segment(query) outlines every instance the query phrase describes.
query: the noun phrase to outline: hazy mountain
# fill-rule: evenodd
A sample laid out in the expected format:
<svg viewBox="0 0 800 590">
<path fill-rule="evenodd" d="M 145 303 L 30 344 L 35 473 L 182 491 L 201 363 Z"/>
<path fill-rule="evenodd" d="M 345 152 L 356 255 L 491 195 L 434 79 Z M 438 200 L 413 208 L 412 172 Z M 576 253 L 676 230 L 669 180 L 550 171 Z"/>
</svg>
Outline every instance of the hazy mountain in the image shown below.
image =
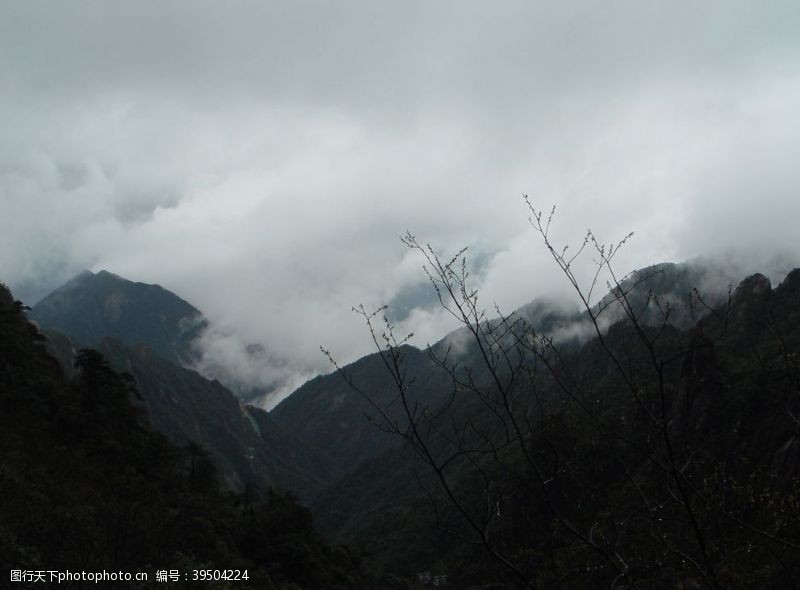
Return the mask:
<svg viewBox="0 0 800 590">
<path fill-rule="evenodd" d="M 141 402 L 152 425 L 176 444 L 194 443 L 210 451 L 227 486 L 231 489 L 242 490 L 249 486 L 261 489 L 272 486 L 289 491 L 306 501 L 333 480 L 337 472 L 336 464 L 262 410 L 244 404 L 218 381 L 209 380 L 192 370 L 179 365 L 195 360 L 192 341 L 208 324 L 201 313 L 188 303 L 160 286 L 132 282 L 106 271 L 95 274 L 86 271 L 46 297 L 31 310 L 29 316 L 48 333 L 48 348 L 70 374 L 76 349 L 91 346 L 102 352 L 116 370 L 132 374 L 137 384 Z"/>
<path fill-rule="evenodd" d="M 270 486 L 291 492 L 303 500 L 308 500 L 332 481 L 336 473 L 335 466 L 300 437 L 279 424 L 264 411 L 244 404 L 218 381 L 209 381 L 194 371 L 180 367 L 160 357 L 146 346 L 125 346 L 119 340 L 106 338 L 98 348 L 116 370 L 130 373 L 134 378 L 151 424 L 175 443 L 182 446 L 192 442 L 209 450 L 226 484 L 230 489 L 242 491 L 248 486 L 263 490 Z"/>
<path fill-rule="evenodd" d="M 317 377 L 304 384 L 271 411 L 270 415 L 317 448 L 325 449 L 342 471 L 348 471 L 398 444 L 398 439 L 381 431 L 375 424 L 375 420 L 381 420 L 380 411 L 384 411 L 388 420 L 406 422 L 402 406 L 397 402 L 391 379 L 378 353 L 364 357 L 344 368 L 352 379 L 371 396 L 373 404 L 357 392 L 337 373 Z M 412 400 L 427 404 L 441 402 L 450 391 L 450 383 L 445 374 L 436 367 L 426 352 L 407 345 L 403 350 L 404 362 L 410 372 L 416 379 L 419 386 Z"/>
<path fill-rule="evenodd" d="M 673 449 L 683 470 L 680 477 L 703 489 L 689 500 L 700 520 L 700 533 L 715 551 L 714 566 L 725 587 L 793 587 L 798 575 L 796 542 L 800 536 L 793 504 L 800 493 L 800 372 L 795 355 L 800 348 L 800 269 L 792 272 L 773 290 L 768 279 L 760 274 L 744 280 L 726 301 L 690 326 L 651 330 L 658 344 L 655 354 L 665 362 L 666 406 Z M 475 454 L 470 461 L 452 460 L 443 474 L 463 504 L 481 516 L 491 493 L 497 500 L 497 518 L 492 523 L 492 544 L 545 588 L 554 584 L 545 567 L 566 567 L 584 550 L 583 563 L 592 563 L 591 549 L 565 531 L 562 521 L 593 531 L 629 559 L 630 576 L 656 575 L 666 586 L 673 579 L 697 581 L 700 576 L 675 559 L 669 547 L 681 546 L 686 555 L 697 551 L 696 534 L 681 516 L 680 504 L 661 466 L 650 463 L 641 449 L 653 445 L 647 420 L 610 359 L 608 349 L 635 369 L 643 397 L 659 390 L 657 373 L 649 368 L 649 351 L 641 346 L 630 323 L 622 321 L 607 331 L 604 345 L 588 337 L 556 362 L 555 377 L 574 380 L 575 386 L 592 397 L 593 421 L 572 403 L 552 373 L 542 371 L 527 387 L 528 394 L 518 398 L 520 416 L 527 416 L 534 425 L 529 438 L 529 451 L 553 471 L 547 471 L 549 493 L 557 499 L 558 517 L 517 450 L 499 460 L 490 454 Z M 464 541 L 436 527 L 466 530 L 432 470 L 418 459 L 408 445 L 399 445 L 367 460 L 324 492 L 313 506 L 317 520 L 331 538 L 363 550 L 374 575 L 388 588 L 392 579 L 424 571 L 448 573 L 451 584 L 480 587 L 517 587 L 479 545 Z M 499 423 L 479 420 L 488 413 L 483 401 L 473 396 L 457 399 L 443 416 L 428 423 L 432 431 L 472 418 L 485 437 L 502 439 Z M 563 587 L 606 587 L 600 565 L 573 571 Z M 431 436 L 430 447 L 442 459 L 453 452 L 452 439 Z M 758 542 L 766 534 L 792 540 L 786 545 Z M 641 509 L 651 501 L 659 510 L 657 519 Z M 727 551 L 739 555 L 737 567 L 727 567 Z M 668 532 L 658 523 L 675 519 Z M 610 518 L 617 528 L 605 529 Z"/>
<path fill-rule="evenodd" d="M 608 521 L 627 532 L 614 534 L 614 555 L 623 555 L 631 579 L 657 578 L 667 587 L 680 579 L 690 586 L 700 579 L 668 548 L 679 546 L 697 563 L 697 534 L 714 550 L 706 566 L 729 587 L 781 585 L 797 576 L 793 548 L 799 534 L 789 514 L 800 491 L 800 436 L 797 431 L 800 397 L 794 351 L 800 349 L 800 271 L 793 271 L 775 290 L 761 274 L 746 279 L 728 298 L 728 276 L 695 266 L 664 264 L 635 272 L 620 285 L 640 324 L 635 327 L 614 302 L 602 313 L 602 342 L 578 307 L 541 299 L 520 308 L 510 317 L 524 319 L 525 330 L 551 337 L 559 352 L 546 350 L 547 370 L 528 352 L 518 359 L 525 372 L 510 403 L 526 428 L 522 447 L 503 443 L 490 453 L 480 449 L 507 439 L 511 425 L 493 396 L 499 387 L 483 361 L 483 350 L 464 328 L 453 332 L 427 350 L 400 347 L 408 405 L 433 456 L 449 457 L 442 473 L 436 475 L 400 437 L 384 431 L 388 423 L 405 433 L 409 424 L 383 355 L 371 354 L 343 368 L 350 383 L 337 373 L 311 379 L 269 414 L 243 405 L 228 389 L 160 356 L 153 347 L 104 337 L 97 346 L 116 370 L 130 373 L 138 391 L 134 400 L 152 425 L 182 447 L 191 442 L 207 448 L 228 488 L 238 490 L 280 486 L 311 502 L 316 519 L 331 539 L 356 547 L 368 563 L 373 587 L 400 587 L 420 571 L 445 572 L 454 586 L 517 584 L 477 544 L 458 540 L 466 534 L 464 517 L 441 487 L 441 474 L 464 510 L 485 515 L 488 500 L 492 544 L 525 576 L 536 578 L 542 586 L 581 587 L 612 582 L 596 549 L 568 532 L 574 529 L 609 539 Z M 45 304 L 52 326 L 61 321 L 55 309 L 70 310 L 63 325 L 77 333 L 96 333 L 105 321 L 128 326 L 136 314 L 173 317 L 164 333 L 180 335 L 181 317 L 199 317 L 189 304 L 174 314 L 158 313 L 158 305 L 175 297 L 162 289 L 144 306 L 134 300 L 141 288 L 112 275 L 100 280 L 114 285 L 109 291 L 95 285 L 96 275 L 83 275 Z M 646 449 L 654 449 L 666 423 L 680 479 L 703 489 L 680 501 L 659 450 L 654 464 Z M 53 331 L 47 346 L 68 367 L 76 351 L 68 338 Z M 450 374 L 435 361 L 445 356 L 460 377 L 469 376 L 484 393 L 478 396 L 454 385 Z M 525 460 L 523 448 L 550 469 L 544 489 Z M 91 300 L 108 310 L 89 312 L 90 327 L 80 325 L 81 311 Z M 694 534 L 684 518 L 686 501 L 698 520 Z M 789 540 L 784 545 L 757 545 L 764 535 Z M 659 507 L 659 519 L 643 517 L 653 502 Z M 728 555 L 738 555 L 739 570 L 727 569 Z M 435 523 L 461 532 L 455 537 L 433 527 Z M 656 348 L 643 347 L 641 334 L 652 336 Z M 577 573 L 570 564 L 575 560 L 591 565 Z M 654 412 L 666 415 L 664 422 L 647 418 Z M 465 444 L 474 451 L 451 455 Z M 659 322 L 668 306 L 670 322 Z M 164 337 L 159 342 L 180 342 L 180 338 Z M 696 286 L 704 298 L 690 296 Z"/>
<path fill-rule="evenodd" d="M 730 275 L 701 266 L 662 264 L 631 274 L 619 286 L 640 323 L 633 325 L 616 302 L 602 312 L 600 341 L 586 313 L 561 301 L 537 300 L 511 315 L 524 321 L 525 331 L 548 337 L 558 349 L 545 349 L 540 360 L 528 351 L 518 358 L 520 371 L 510 404 L 524 428 L 523 446 L 503 443 L 514 429 L 495 396 L 500 386 L 484 363 L 485 339 L 479 343 L 464 329 L 454 331 L 425 351 L 404 344 L 399 350 L 407 404 L 423 427 L 414 436 L 427 440 L 433 456 L 446 457 L 465 444 L 472 451 L 451 456 L 441 474 L 431 472 L 401 437 L 385 432 L 387 424 L 407 433 L 408 421 L 384 356 L 374 353 L 342 368 L 345 373 L 320 376 L 303 385 L 268 414 L 244 406 L 224 387 L 159 357 L 152 349 L 106 338 L 99 346 L 116 368 L 132 373 L 151 421 L 178 442 L 199 442 L 209 448 L 230 487 L 277 484 L 313 501 L 314 516 L 330 538 L 358 548 L 366 558 L 376 588 L 400 587 L 422 570 L 445 572 L 455 587 L 518 587 L 474 540 L 465 543 L 464 513 L 453 509 L 454 496 L 468 512 L 487 515 L 493 544 L 521 573 L 543 587 L 608 586 L 614 581 L 596 547 L 570 530 L 615 541 L 614 552 L 624 557 L 630 579 L 656 579 L 664 587 L 694 585 L 699 579 L 670 548 L 680 546 L 698 564 L 696 537 L 682 508 L 688 502 L 700 522 L 695 528 L 713 550 L 707 567 L 730 587 L 780 586 L 797 575 L 793 550 L 800 534 L 790 523 L 794 498 L 800 497 L 800 445 L 796 426 L 800 400 L 794 351 L 800 348 L 800 271 L 791 272 L 775 290 L 761 274 L 747 279 L 729 296 Z M 680 500 L 661 449 L 649 458 L 648 449 L 658 448 L 666 424 L 678 476 L 703 489 Z M 470 379 L 484 392 L 479 396 L 453 384 L 452 375 L 435 360 L 445 358 L 457 376 Z M 69 342 L 54 333 L 49 345 L 60 358 L 69 356 Z M 525 462 L 526 451 L 546 465 L 548 484 Z M 759 534 L 789 541 L 784 545 L 758 546 Z M 728 569 L 725 561 L 740 553 L 741 570 Z M 642 334 L 656 343 L 652 351 L 643 345 Z M 442 493 L 442 476 L 455 496 Z M 649 518 L 652 502 L 663 512 Z M 514 343 L 507 333 L 494 342 Z M 594 310 L 620 293 L 612 291 Z M 455 537 L 433 526 L 457 530 Z M 751 498 L 765 499 L 756 510 Z M 495 318 L 485 326 L 502 328 Z M 624 535 L 606 527 L 625 527 Z M 499 451 L 484 451 L 500 441 Z M 591 567 L 572 568 L 576 560 Z"/>
<path fill-rule="evenodd" d="M 153 430 L 132 403 L 139 395 L 130 376 L 113 371 L 98 352 L 84 349 L 77 356 L 74 376 L 68 378 L 46 350 L 42 333 L 25 318 L 24 309 L 0 283 L 0 562 L 31 571 L 42 571 L 46 586 L 51 580 L 48 572 L 144 572 L 152 583 L 156 569 L 239 571 L 236 588 L 284 590 L 330 588 L 354 589 L 366 587 L 357 561 L 345 548 L 328 546 L 314 529 L 309 512 L 290 497 L 278 492 L 235 494 L 219 486 L 218 472 L 200 447 L 178 447 Z M 99 588 L 123 587 L 144 588 L 148 583 L 97 580 L 89 583 Z M 57 586 L 74 590 L 87 587 L 85 578 L 64 580 Z"/>
<path fill-rule="evenodd" d="M 306 502 L 338 477 L 336 463 L 260 409 L 243 403 L 219 382 L 206 379 L 193 370 L 181 367 L 160 357 L 146 346 L 126 346 L 117 338 L 105 338 L 97 348 L 115 370 L 131 374 L 137 386 L 138 398 L 132 401 L 143 409 L 150 424 L 177 445 L 196 444 L 210 452 L 224 483 L 229 489 L 241 491 L 248 487 L 263 490 L 270 486 L 290 492 Z M 60 363 L 68 375 L 74 373 L 73 366 L 77 349 L 66 336 L 55 332 L 47 334 L 47 349 Z"/>
<path fill-rule="evenodd" d="M 54 330 L 65 334 L 79 346 L 97 347 L 105 337 L 116 337 L 128 344 L 144 344 L 164 358 L 178 364 L 191 364 L 195 357 L 191 344 L 208 324 L 201 312 L 176 295 L 159 286 L 129 281 L 107 271 L 95 273 L 84 271 L 34 305 L 28 316 L 46 330 Z"/>
<path fill-rule="evenodd" d="M 398 443 L 398 439 L 375 427 L 374 419 L 379 417 L 379 409 L 384 411 L 390 420 L 406 424 L 405 413 L 396 399 L 396 389 L 380 355 L 375 352 L 343 368 L 352 381 L 371 397 L 371 402 L 357 392 L 336 372 L 316 377 L 300 387 L 270 412 L 272 416 L 313 445 L 326 451 L 335 458 L 340 469 L 347 471 L 381 454 Z M 671 306 L 670 322 L 688 327 L 709 312 L 709 307 L 720 304 L 726 299 L 729 285 L 736 280 L 734 274 L 710 265 L 664 263 L 637 271 L 621 282 L 621 286 L 635 309 L 645 310 L 643 321 L 655 322 L 661 317 L 656 306 L 648 302 L 654 294 L 662 307 Z M 452 332 L 431 346 L 430 351 L 404 346 L 404 368 L 415 382 L 411 401 L 434 408 L 450 396 L 453 388 L 451 376 L 432 360 L 430 353 L 471 369 L 473 378 L 479 381 L 489 376 L 474 340 L 465 327 Z M 510 317 L 524 320 L 532 330 L 556 338 L 563 347 L 576 346 L 595 336 L 594 329 L 576 303 L 545 298 L 532 301 L 514 312 Z M 603 328 L 623 319 L 621 309 L 612 305 L 601 314 Z M 694 288 L 702 295 L 702 301 L 698 299 Z"/>
</svg>

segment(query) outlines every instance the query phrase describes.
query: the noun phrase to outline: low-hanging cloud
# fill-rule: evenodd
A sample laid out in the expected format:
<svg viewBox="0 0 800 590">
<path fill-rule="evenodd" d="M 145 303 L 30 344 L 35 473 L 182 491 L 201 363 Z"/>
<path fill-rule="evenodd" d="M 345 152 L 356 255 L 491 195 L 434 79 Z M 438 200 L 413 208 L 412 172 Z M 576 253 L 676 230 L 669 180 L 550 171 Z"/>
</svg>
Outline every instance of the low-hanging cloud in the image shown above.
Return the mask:
<svg viewBox="0 0 800 590">
<path fill-rule="evenodd" d="M 528 221 L 522 192 L 543 208 L 558 204 L 553 240 L 579 245 L 588 226 L 610 242 L 634 230 L 637 236 L 616 260 L 622 272 L 665 260 L 682 260 L 707 254 L 746 262 L 749 269 L 776 258 L 796 266 L 800 184 L 793 155 L 800 152 L 800 40 L 793 25 L 800 17 L 797 2 L 774 2 L 759 8 L 748 2 L 671 3 L 661 6 L 640 3 L 526 2 L 440 4 L 221 3 L 192 1 L 153 5 L 132 2 L 51 4 L 5 3 L 0 11 L 0 121 L 0 277 L 30 303 L 84 268 L 105 268 L 132 279 L 163 284 L 202 309 L 221 331 L 206 342 L 208 363 L 228 363 L 251 381 L 270 381 L 269 370 L 286 382 L 330 368 L 318 350 L 321 343 L 347 362 L 371 349 L 351 305 L 403 304 L 401 330 L 416 332 L 419 345 L 439 339 L 454 323 L 420 292 L 426 283 L 419 258 L 399 243 L 407 228 L 447 256 L 467 244 L 481 261 L 475 280 L 487 307 L 496 302 L 506 313 L 539 295 L 563 296 L 567 288 Z M 271 360 L 258 370 L 240 364 L 235 353 L 253 342 L 263 345 Z"/>
<path fill-rule="evenodd" d="M 294 363 L 291 359 L 275 354 L 259 344 L 246 343 L 236 334 L 215 325 L 211 325 L 192 343 L 198 356 L 193 368 L 208 378 L 217 379 L 229 387 L 241 398 L 248 402 L 269 409 L 273 407 L 308 379 L 315 376 L 316 372 L 307 370 L 304 366 Z"/>
</svg>

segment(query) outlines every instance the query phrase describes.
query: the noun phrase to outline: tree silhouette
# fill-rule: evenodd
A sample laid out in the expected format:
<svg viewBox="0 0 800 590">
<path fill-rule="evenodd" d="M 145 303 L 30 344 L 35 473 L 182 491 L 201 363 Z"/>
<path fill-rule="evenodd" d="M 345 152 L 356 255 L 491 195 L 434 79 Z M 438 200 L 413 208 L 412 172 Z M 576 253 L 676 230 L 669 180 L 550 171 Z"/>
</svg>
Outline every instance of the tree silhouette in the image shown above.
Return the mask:
<svg viewBox="0 0 800 590">
<path fill-rule="evenodd" d="M 444 404 L 431 407 L 414 395 L 415 375 L 404 359 L 410 336 L 398 337 L 384 307 L 372 312 L 357 306 L 396 392 L 388 405 L 363 388 L 323 349 L 352 388 L 372 403 L 381 429 L 403 438 L 431 475 L 422 482 L 438 525 L 465 543 L 479 546 L 508 572 L 510 583 L 520 587 L 695 587 L 722 588 L 766 585 L 794 587 L 800 579 L 800 532 L 789 516 L 796 508 L 800 487 L 795 476 L 779 483 L 763 458 L 778 449 L 752 434 L 767 422 L 787 437 L 797 425 L 787 403 L 775 411 L 742 412 L 763 396 L 747 389 L 754 379 L 764 393 L 793 375 L 788 339 L 780 340 L 782 365 L 771 362 L 776 337 L 754 331 L 768 307 L 766 301 L 750 301 L 747 283 L 733 296 L 711 305 L 694 289 L 680 306 L 650 289 L 662 271 L 658 269 L 618 276 L 613 262 L 631 236 L 610 245 L 601 244 L 590 230 L 574 254 L 553 244 L 550 231 L 554 210 L 546 217 L 527 201 L 532 226 L 582 305 L 581 324 L 593 334 L 587 341 L 561 341 L 520 314 L 504 315 L 496 306 L 490 319 L 471 284 L 465 249 L 446 259 L 408 233 L 402 243 L 422 256 L 423 268 L 444 311 L 457 320 L 469 343 L 465 352 L 447 344 L 428 347 L 429 356 L 450 378 L 451 392 Z M 763 366 L 727 365 L 746 337 Z M 586 283 L 578 276 L 577 262 L 590 255 L 595 267 Z M 389 409 L 402 406 L 405 420 L 392 419 Z M 594 302 L 604 279 L 609 294 Z"/>
</svg>

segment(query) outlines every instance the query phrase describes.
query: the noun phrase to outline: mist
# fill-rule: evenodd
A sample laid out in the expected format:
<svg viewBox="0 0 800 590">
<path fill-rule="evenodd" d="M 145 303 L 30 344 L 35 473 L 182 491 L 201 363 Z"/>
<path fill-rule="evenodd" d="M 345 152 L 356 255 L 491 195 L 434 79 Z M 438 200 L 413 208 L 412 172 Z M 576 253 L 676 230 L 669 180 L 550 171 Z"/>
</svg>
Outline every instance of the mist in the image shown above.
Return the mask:
<svg viewBox="0 0 800 590">
<path fill-rule="evenodd" d="M 345 363 L 370 351 L 369 339 L 351 306 L 395 304 L 400 331 L 414 333 L 417 346 L 438 340 L 455 326 L 427 290 L 421 259 L 398 240 L 408 230 L 446 256 L 465 246 L 480 270 L 473 276 L 484 303 L 508 312 L 540 296 L 573 297 L 528 220 L 523 193 L 542 209 L 558 206 L 551 234 L 555 243 L 579 245 L 589 226 L 605 242 L 636 232 L 615 263 L 622 273 L 660 262 L 709 257 L 730 262 L 736 273 L 798 266 L 797 220 L 800 214 L 795 154 L 800 153 L 800 9 L 796 3 L 680 2 L 661 6 L 639 3 L 531 2 L 463 3 L 457 8 L 413 2 L 388 7 L 365 2 L 282 4 L 174 2 L 167 5 L 79 2 L 61 5 L 27 2 L 0 5 L 0 122 L 0 279 L 30 304 L 81 270 L 106 268 L 129 279 L 161 284 L 203 310 L 215 328 L 199 344 L 208 374 L 236 374 L 243 389 L 266 388 L 279 397 L 304 378 L 330 369 L 318 346 L 323 345 Z M 247 354 L 250 345 L 261 346 L 262 356 Z"/>
</svg>

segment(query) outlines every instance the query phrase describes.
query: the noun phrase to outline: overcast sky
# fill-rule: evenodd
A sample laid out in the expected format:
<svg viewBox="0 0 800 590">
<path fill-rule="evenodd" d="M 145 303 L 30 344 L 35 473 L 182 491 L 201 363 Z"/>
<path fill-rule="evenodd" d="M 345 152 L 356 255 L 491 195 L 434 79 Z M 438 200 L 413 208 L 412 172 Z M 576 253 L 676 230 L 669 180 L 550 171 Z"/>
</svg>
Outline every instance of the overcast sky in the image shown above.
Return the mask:
<svg viewBox="0 0 800 590">
<path fill-rule="evenodd" d="M 776 256 L 800 266 L 800 4 L 795 1 L 614 2 L 244 2 L 47 2 L 0 0 L 0 279 L 30 303 L 84 268 L 109 270 L 135 280 L 160 283 L 201 308 L 217 326 L 217 337 L 207 345 L 233 364 L 237 345 L 261 341 L 284 373 L 297 379 L 328 367 L 317 349 L 321 343 L 345 361 L 369 351 L 367 338 L 350 309 L 353 304 L 421 304 L 406 320 L 420 346 L 443 335 L 450 325 L 420 296 L 421 260 L 407 252 L 397 238 L 408 229 L 446 254 L 466 244 L 475 258 L 484 301 L 510 310 L 542 294 L 565 292 L 564 287 L 528 224 L 522 193 L 544 208 L 559 206 L 553 232 L 558 242 L 578 242 L 588 226 L 608 241 L 635 230 L 636 236 L 619 262 L 622 271 L 661 261 L 721 254 L 753 265 Z"/>
</svg>

